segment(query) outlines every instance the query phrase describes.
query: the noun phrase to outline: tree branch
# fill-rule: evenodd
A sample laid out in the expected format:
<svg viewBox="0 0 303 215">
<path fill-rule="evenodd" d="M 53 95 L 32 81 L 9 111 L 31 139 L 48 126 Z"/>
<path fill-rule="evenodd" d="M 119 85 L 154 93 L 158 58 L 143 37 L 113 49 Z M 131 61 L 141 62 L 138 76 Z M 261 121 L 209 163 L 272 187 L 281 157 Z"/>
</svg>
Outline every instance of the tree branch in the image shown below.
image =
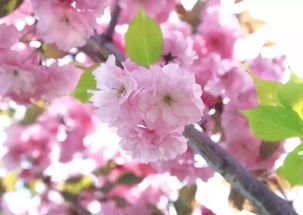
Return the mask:
<svg viewBox="0 0 303 215">
<path fill-rule="evenodd" d="M 189 139 L 188 144 L 195 151 L 202 156 L 213 169 L 218 172 L 236 189 L 256 207 L 260 209 L 263 215 L 295 215 L 297 214 L 292 207 L 290 203 L 286 201 L 279 197 L 270 190 L 269 190 L 267 186 L 256 178 L 236 160 L 232 157 L 224 150 L 217 144 L 212 141 L 209 137 L 202 132 L 198 131 L 193 125 L 190 125 L 185 127 L 184 135 Z"/>
<path fill-rule="evenodd" d="M 109 25 L 108 25 L 106 33 L 102 35 L 106 35 L 110 41 L 111 39 L 112 41 L 112 38 L 115 28 L 117 24 L 121 9 L 119 5 L 119 0 L 116 0 L 116 4 L 114 9 L 111 15 L 111 19 Z"/>
<path fill-rule="evenodd" d="M 122 62 L 126 59 L 124 54 L 113 44 L 113 36 L 118 20 L 118 19 L 121 9 L 119 5 L 119 0 L 117 0 L 115 8 L 112 14 L 111 15 L 111 19 L 109 24 L 106 30 L 106 32 L 100 35 L 95 33 L 95 35 L 93 36 L 88 40 L 86 45 L 80 49 L 84 52 L 96 62 L 98 63 L 106 60 L 109 54 L 113 54 L 116 58 L 119 66 L 122 66 L 121 62 Z"/>
</svg>

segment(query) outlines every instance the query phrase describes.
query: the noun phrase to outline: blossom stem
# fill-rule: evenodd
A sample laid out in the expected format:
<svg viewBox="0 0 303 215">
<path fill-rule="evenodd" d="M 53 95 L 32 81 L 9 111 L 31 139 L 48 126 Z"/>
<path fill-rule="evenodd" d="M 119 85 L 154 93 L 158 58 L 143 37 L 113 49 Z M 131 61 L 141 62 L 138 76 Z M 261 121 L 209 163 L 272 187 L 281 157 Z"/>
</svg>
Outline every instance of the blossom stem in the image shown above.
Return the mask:
<svg viewBox="0 0 303 215">
<path fill-rule="evenodd" d="M 236 160 L 224 150 L 216 143 L 211 140 L 207 135 L 201 132 L 194 127 L 194 125 L 190 125 L 185 127 L 184 135 L 189 139 L 188 144 L 191 148 L 203 157 L 206 161 L 212 168 L 223 176 L 227 181 L 256 207 L 260 210 L 262 215 L 295 215 L 297 214 L 294 210 L 290 202 L 286 201 L 278 196 L 267 187 L 264 183 L 260 181 L 255 177 Z"/>
</svg>

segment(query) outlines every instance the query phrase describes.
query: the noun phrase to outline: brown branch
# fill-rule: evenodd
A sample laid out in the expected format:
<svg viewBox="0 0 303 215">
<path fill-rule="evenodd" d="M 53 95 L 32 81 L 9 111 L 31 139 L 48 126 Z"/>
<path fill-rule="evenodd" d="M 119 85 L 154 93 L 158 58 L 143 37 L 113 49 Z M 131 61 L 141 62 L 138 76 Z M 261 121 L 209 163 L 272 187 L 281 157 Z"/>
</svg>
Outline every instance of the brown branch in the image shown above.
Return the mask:
<svg viewBox="0 0 303 215">
<path fill-rule="evenodd" d="M 112 38 L 115 28 L 117 24 L 121 9 L 119 5 L 119 0 L 116 0 L 116 4 L 114 9 L 111 15 L 111 19 L 109 25 L 108 25 L 106 33 L 102 35 L 106 35 L 107 39 L 112 40 Z"/>
<path fill-rule="evenodd" d="M 286 201 L 279 197 L 270 190 L 269 190 L 267 186 L 256 178 L 236 160 L 232 157 L 216 143 L 213 142 L 207 135 L 202 132 L 198 131 L 193 125 L 190 125 L 185 128 L 184 134 L 189 140 L 188 145 L 205 159 L 208 164 L 216 171 L 220 173 L 227 181 L 256 207 L 260 209 L 262 215 L 297 215 L 290 203 Z"/>
<path fill-rule="evenodd" d="M 121 62 L 122 62 L 126 59 L 124 54 L 114 45 L 113 40 L 113 36 L 118 20 L 118 19 L 121 9 L 119 5 L 119 0 L 117 0 L 115 8 L 112 14 L 111 15 L 111 19 L 109 24 L 105 33 L 101 34 L 96 34 L 93 36 L 88 40 L 86 45 L 79 49 L 85 53 L 97 63 L 104 62 L 107 58 L 109 54 L 113 54 L 116 58 L 118 62 L 117 62 L 119 66 L 122 66 Z"/>
</svg>

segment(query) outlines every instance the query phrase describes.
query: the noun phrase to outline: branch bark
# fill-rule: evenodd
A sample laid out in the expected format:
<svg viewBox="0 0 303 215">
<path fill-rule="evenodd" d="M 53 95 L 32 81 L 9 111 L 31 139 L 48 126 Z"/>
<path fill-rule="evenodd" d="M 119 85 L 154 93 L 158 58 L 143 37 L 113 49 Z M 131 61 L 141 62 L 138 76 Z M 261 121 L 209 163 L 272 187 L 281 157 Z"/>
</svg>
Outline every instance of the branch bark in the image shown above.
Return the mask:
<svg viewBox="0 0 303 215">
<path fill-rule="evenodd" d="M 112 37 L 115 30 L 115 28 L 117 24 L 121 9 L 119 5 L 119 0 L 116 0 L 116 4 L 114 9 L 111 15 L 111 19 L 109 25 L 108 25 L 106 33 L 103 35 L 106 35 L 110 41 L 111 39 L 112 41 Z"/>
<path fill-rule="evenodd" d="M 236 189 L 256 207 L 259 208 L 263 215 L 297 215 L 290 203 L 284 200 L 275 194 L 263 183 L 256 178 L 236 160 L 232 157 L 216 143 L 213 142 L 207 135 L 199 131 L 192 125 L 185 127 L 184 136 L 189 139 L 188 144 L 191 148 L 203 157 L 206 161 L 212 168 L 223 176 Z"/>
<path fill-rule="evenodd" d="M 81 50 L 94 60 L 97 63 L 104 62 L 107 58 L 109 54 L 113 54 L 116 57 L 118 65 L 122 67 L 121 61 L 122 62 L 126 59 L 124 54 L 114 45 L 113 40 L 113 36 L 118 20 L 118 19 L 121 9 L 119 5 L 119 0 L 117 0 L 116 3 L 115 7 L 112 14 L 111 15 L 111 19 L 109 24 L 106 29 L 105 33 L 101 34 L 102 35 L 97 34 L 97 33 L 88 40 L 86 45 L 81 48 Z"/>
</svg>

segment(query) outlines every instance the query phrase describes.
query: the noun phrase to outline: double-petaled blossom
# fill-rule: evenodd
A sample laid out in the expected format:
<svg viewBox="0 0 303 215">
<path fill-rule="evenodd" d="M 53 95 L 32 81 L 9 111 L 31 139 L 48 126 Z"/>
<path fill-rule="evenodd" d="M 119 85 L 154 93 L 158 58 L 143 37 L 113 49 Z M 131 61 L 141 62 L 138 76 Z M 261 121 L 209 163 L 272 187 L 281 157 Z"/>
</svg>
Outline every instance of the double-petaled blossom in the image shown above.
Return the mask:
<svg viewBox="0 0 303 215">
<path fill-rule="evenodd" d="M 72 66 L 58 66 L 57 62 L 49 66 L 43 66 L 38 63 L 39 59 L 37 59 L 37 51 L 29 48 L 24 50 L 20 50 L 14 46 L 18 41 L 18 31 L 14 26 L 2 24 L 0 27 L 0 95 L 7 96 L 16 101 L 22 103 L 28 103 L 32 100 L 39 100 L 43 99 L 49 101 L 57 97 L 68 95 L 75 89 L 80 77 L 80 71 Z"/>
<path fill-rule="evenodd" d="M 42 67 L 39 74 L 39 79 L 36 85 L 38 97 L 45 100 L 50 101 L 58 97 L 70 95 L 73 91 L 77 85 L 80 78 L 81 73 L 78 69 L 71 65 L 60 66 L 55 62 L 48 67 Z"/>
<path fill-rule="evenodd" d="M 284 64 L 285 56 L 281 56 L 276 58 L 265 58 L 260 55 L 258 57 L 253 60 L 248 62 L 250 70 L 261 79 L 266 80 L 277 81 L 281 81 L 285 68 Z"/>
<path fill-rule="evenodd" d="M 55 161 L 57 159 L 61 162 L 67 162 L 71 160 L 76 152 L 84 151 L 84 138 L 94 131 L 94 119 L 92 115 L 92 110 L 91 105 L 83 104 L 70 97 L 62 97 L 52 102 L 50 106 L 46 109 L 44 113 L 39 116 L 36 123 L 27 126 L 15 125 L 8 129 L 8 138 L 5 144 L 8 150 L 7 154 L 4 157 L 5 166 L 10 169 L 13 169 L 19 167 L 23 168 L 23 164 L 27 161 L 27 166 L 31 166 L 31 172 L 37 173 L 42 171 L 50 165 L 51 161 Z"/>
<path fill-rule="evenodd" d="M 44 41 L 48 43 L 53 43 L 57 45 L 60 49 L 67 51 L 76 46 L 82 46 L 86 43 L 86 39 L 93 35 L 93 31 L 96 26 L 96 16 L 101 15 L 104 9 L 108 5 L 105 0 L 98 1 L 76 0 L 63 0 L 65 1 L 57 0 L 48 0 L 43 2 L 43 4 L 38 0 L 33 1 L 34 5 L 34 11 L 37 16 L 39 20 L 37 26 L 38 32 Z"/>
<path fill-rule="evenodd" d="M 118 133 L 121 137 L 120 145 L 123 150 L 134 159 L 137 159 L 142 162 L 150 162 L 160 160 L 167 160 L 175 158 L 176 156 L 185 152 L 187 147 L 185 138 L 182 134 L 183 130 L 181 127 L 174 129 L 168 129 L 160 124 L 156 128 L 152 129 L 144 126 L 145 125 L 134 125 L 119 129 Z"/>
<path fill-rule="evenodd" d="M 198 122 L 201 118 L 202 113 L 204 106 L 200 98 L 202 94 L 201 88 L 195 81 L 194 75 L 181 68 L 176 64 L 169 64 L 162 67 L 156 65 L 149 68 L 152 74 L 150 83 L 150 87 L 143 89 L 140 93 L 139 109 L 143 118 L 148 126 L 154 127 L 158 123 L 162 123 L 170 127 L 184 126 L 193 123 Z"/>
<path fill-rule="evenodd" d="M 202 91 L 200 86 L 196 84 L 194 74 L 190 73 L 185 69 L 176 64 L 169 64 L 162 67 L 158 65 L 153 65 L 149 69 L 136 66 L 131 63 L 125 63 L 124 70 L 116 66 L 114 57 L 109 57 L 108 61 L 93 72 L 97 81 L 97 86 L 100 90 L 93 93 L 92 101 L 97 108 L 96 113 L 102 121 L 118 128 L 118 133 L 122 139 L 120 143 L 123 149 L 133 157 L 141 161 L 146 162 L 172 159 L 186 150 L 186 144 L 182 133 L 185 125 L 197 122 L 200 120 L 203 113 L 204 105 L 201 99 Z"/>
<path fill-rule="evenodd" d="M 191 148 L 188 148 L 185 153 L 178 155 L 175 159 L 171 160 L 155 162 L 151 164 L 160 172 L 168 172 L 170 175 L 175 176 L 181 181 L 190 184 L 194 184 L 198 178 L 204 180 L 202 181 L 206 181 L 211 177 L 212 177 L 214 172 L 211 168 L 206 165 L 205 160 L 203 164 L 201 159 L 201 161 L 196 161 L 194 158 L 195 155 Z"/>
<path fill-rule="evenodd" d="M 1 49 L 8 49 L 18 41 L 18 32 L 15 26 L 12 25 L 0 24 L 0 51 L 1 53 Z"/>
<path fill-rule="evenodd" d="M 220 0 L 212 0 L 208 2 L 208 3 L 202 14 L 201 18 L 202 22 L 198 28 L 201 35 L 203 39 L 204 48 L 206 49 L 206 53 L 210 53 L 215 52 L 221 55 L 222 58 L 233 58 L 234 52 L 234 45 L 237 39 L 239 39 L 243 35 L 238 21 L 234 15 L 223 10 L 222 9 L 220 4 Z"/>
<path fill-rule="evenodd" d="M 84 138 L 94 132 L 95 127 L 94 118 L 92 114 L 92 107 L 88 104 L 83 104 L 71 97 L 62 97 L 55 100 L 49 105 L 47 110 L 39 118 L 38 123 L 45 129 L 50 131 L 56 137 L 55 142 L 59 147 L 60 150 L 59 161 L 64 162 L 70 161 L 75 153 L 85 150 L 84 142 Z"/>
<path fill-rule="evenodd" d="M 97 86 L 101 90 L 93 92 L 94 95 L 91 99 L 94 105 L 99 108 L 96 113 L 103 123 L 105 122 L 112 126 L 116 126 L 120 123 L 122 118 L 126 118 L 125 114 L 127 114 L 123 108 L 128 109 L 128 106 L 131 106 L 130 102 L 132 95 L 137 89 L 137 83 L 128 71 L 122 69 L 116 66 L 114 57 L 110 56 L 107 61 L 98 68 L 93 73 L 96 78 Z"/>
<path fill-rule="evenodd" d="M 38 78 L 40 70 L 39 66 L 30 64 L 31 63 L 24 62 L 24 57 L 17 52 L 11 51 L 6 51 L 5 54 L 0 54 L 0 94 L 3 95 L 8 96 L 20 102 L 28 102 L 30 98 L 34 96 L 35 92 L 34 88 L 36 81 L 35 81 L 37 76 Z"/>
<path fill-rule="evenodd" d="M 163 195 L 163 191 L 160 189 L 156 187 L 150 185 L 144 189 L 140 189 L 140 187 L 139 186 L 129 189 L 126 190 L 122 188 L 117 193 L 121 195 L 123 193 L 127 193 L 127 195 L 123 196 L 122 197 L 129 203 L 124 207 L 119 207 L 115 201 L 108 201 L 103 203 L 102 206 L 102 210 L 100 215 L 114 214 L 119 215 L 145 214 L 152 214 L 154 213 L 152 205 L 156 208 L 157 203 L 160 201 L 160 197 Z"/>
<path fill-rule="evenodd" d="M 162 60 L 164 64 L 171 63 L 171 62 L 179 64 L 182 67 L 187 67 L 191 65 L 198 57 L 196 53 L 193 49 L 193 42 L 192 38 L 187 35 L 184 35 L 182 32 L 178 31 L 173 31 L 171 32 L 167 32 L 164 37 L 164 47 Z"/>
<path fill-rule="evenodd" d="M 28 56 L 24 56 L 17 52 L 8 50 L 4 53 L 0 53 L 0 94 L 9 97 L 18 102 L 23 103 L 30 103 L 31 100 L 39 100 L 43 99 L 49 101 L 57 97 L 68 95 L 74 90 L 80 77 L 80 71 L 72 66 L 62 66 L 60 67 L 55 63 L 48 67 L 32 63 Z"/>
<path fill-rule="evenodd" d="M 32 166 L 31 172 L 39 172 L 46 168 L 46 167 L 50 165 L 51 161 L 50 157 L 51 149 L 50 145 L 49 138 L 52 134 L 48 131 L 43 129 L 40 125 L 32 125 L 34 126 L 26 127 L 14 126 L 8 129 L 8 138 L 6 144 L 8 151 L 3 160 L 6 168 L 12 170 L 17 168 L 27 163 L 27 165 L 29 162 Z"/>
</svg>

